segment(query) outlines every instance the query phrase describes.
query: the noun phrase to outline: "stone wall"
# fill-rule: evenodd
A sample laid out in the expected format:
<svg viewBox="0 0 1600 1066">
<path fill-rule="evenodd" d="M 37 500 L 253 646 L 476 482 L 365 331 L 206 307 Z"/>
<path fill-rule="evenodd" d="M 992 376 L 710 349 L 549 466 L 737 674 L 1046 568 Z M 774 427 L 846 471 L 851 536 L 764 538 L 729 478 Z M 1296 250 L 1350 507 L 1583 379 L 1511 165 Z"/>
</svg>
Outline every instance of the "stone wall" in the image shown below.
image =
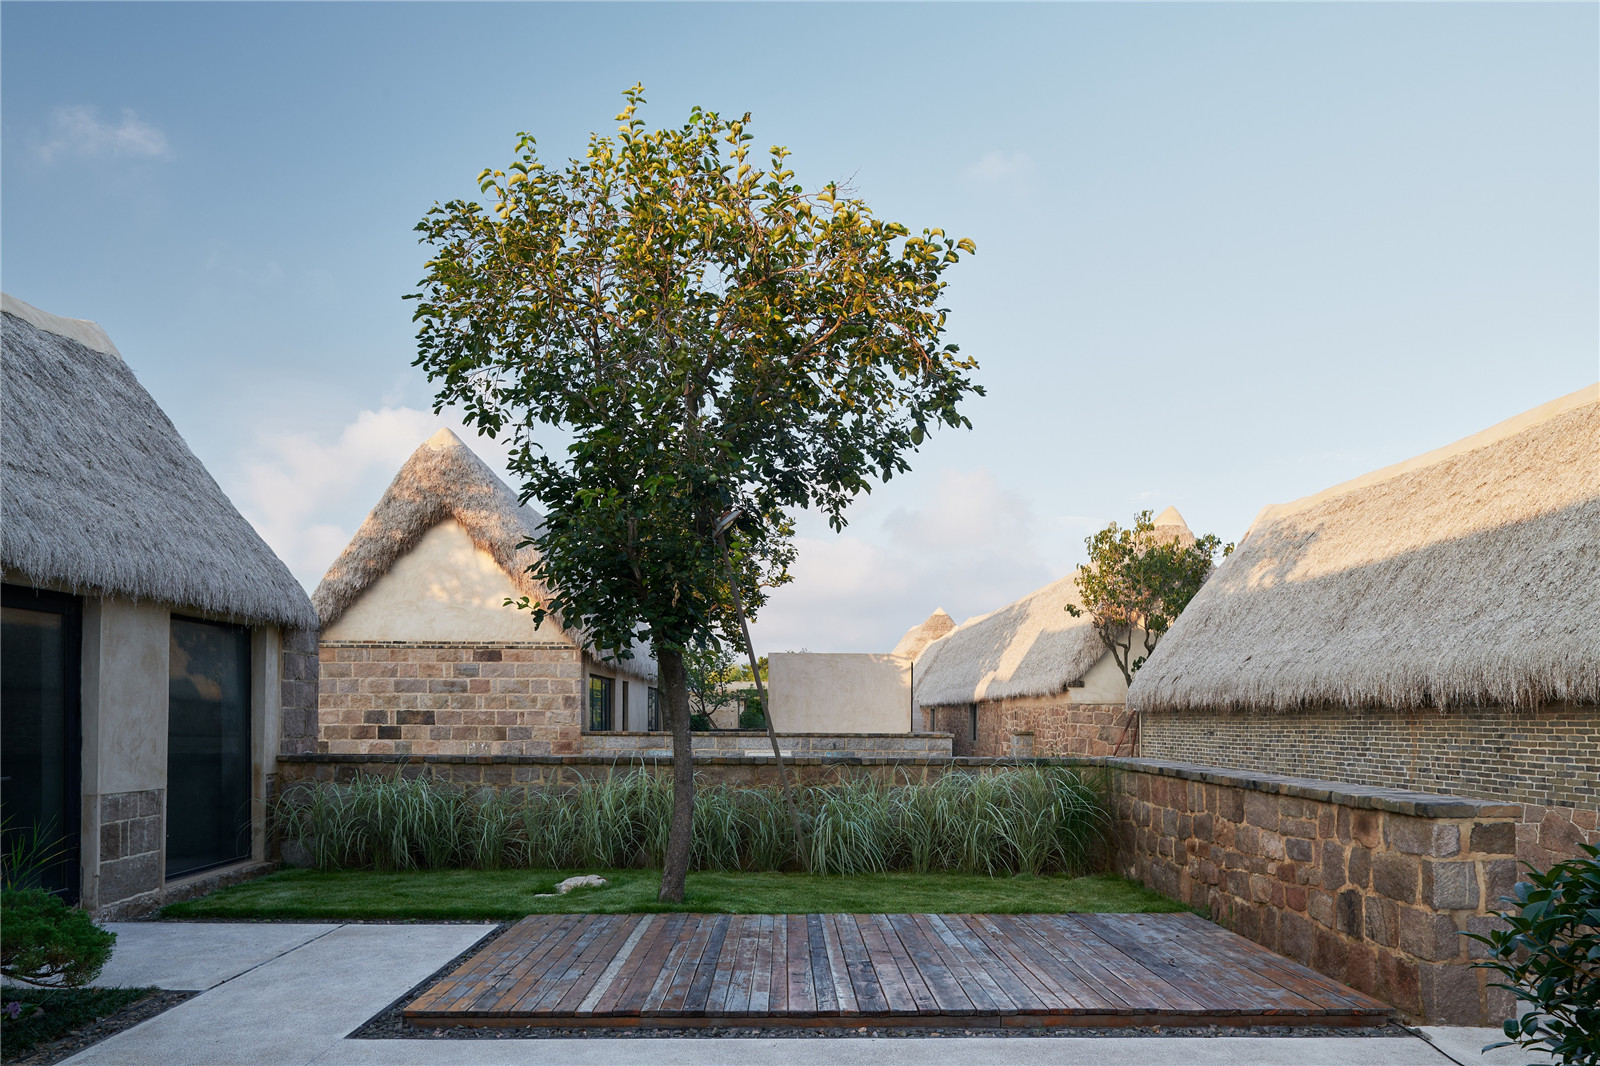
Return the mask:
<svg viewBox="0 0 1600 1066">
<path fill-rule="evenodd" d="M 322 642 L 320 652 L 318 753 L 387 755 L 571 755 L 580 751 L 582 666 L 578 649 L 561 643 L 483 644 Z"/>
<path fill-rule="evenodd" d="M 1518 875 L 1515 854 L 1518 807 L 1444 796 L 1230 771 L 1149 760 L 1102 760 L 1114 770 L 1115 868 L 1166 895 L 1208 910 L 1212 919 L 1244 936 L 1395 1006 L 1419 1023 L 1495 1025 L 1514 1008 L 1508 995 L 1490 987 L 1487 972 L 1473 967 L 1475 943 L 1459 934 L 1487 930 L 1498 899 L 1509 893 Z"/>
<path fill-rule="evenodd" d="M 1324 707 L 1288 712 L 1219 712 L 1145 713 L 1141 754 L 1145 757 L 1377 786 L 1459 795 L 1494 802 L 1524 805 L 1523 820 L 1518 832 L 1519 858 L 1542 867 L 1555 860 L 1578 856 L 1577 843 L 1600 844 L 1600 707 L 1560 703 L 1536 709 L 1488 707 L 1401 710 Z"/>
<path fill-rule="evenodd" d="M 1055 698 L 1023 698 L 979 703 L 977 709 L 978 732 L 975 743 L 971 735 L 970 712 L 967 705 L 923 708 L 925 729 L 951 733 L 954 754 L 981 758 L 1074 756 L 1095 757 L 1133 754 L 1138 751 L 1137 720 L 1123 704 L 1073 704 L 1068 693 Z"/>
<path fill-rule="evenodd" d="M 864 733 L 842 734 L 820 733 L 779 733 L 777 737 L 780 750 L 798 755 L 874 756 L 909 755 L 951 756 L 953 738 L 948 734 L 922 733 Z M 617 759 L 671 757 L 671 733 L 661 732 L 588 732 L 581 737 L 581 753 Z M 714 754 L 771 754 L 771 742 L 766 731 L 698 731 L 691 735 L 695 753 Z"/>
<path fill-rule="evenodd" d="M 286 754 L 312 752 L 316 750 L 319 728 L 319 702 L 318 683 L 319 675 L 317 634 L 310 630 L 287 629 L 282 632 L 280 685 L 281 691 L 280 752 Z"/>
</svg>

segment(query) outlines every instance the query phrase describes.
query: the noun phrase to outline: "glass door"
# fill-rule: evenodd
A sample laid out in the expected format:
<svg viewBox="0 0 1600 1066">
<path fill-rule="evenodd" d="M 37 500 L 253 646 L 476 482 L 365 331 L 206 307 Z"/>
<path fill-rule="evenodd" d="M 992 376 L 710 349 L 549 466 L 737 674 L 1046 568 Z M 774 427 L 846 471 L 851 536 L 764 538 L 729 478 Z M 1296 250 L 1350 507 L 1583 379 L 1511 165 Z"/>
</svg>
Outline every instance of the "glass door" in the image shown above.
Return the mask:
<svg viewBox="0 0 1600 1066">
<path fill-rule="evenodd" d="M 7 855 L 26 853 L 21 870 L 15 871 L 22 883 L 48 889 L 75 903 L 79 892 L 79 797 L 81 777 L 79 707 L 81 612 L 77 598 L 18 586 L 4 586 L 0 614 L 0 821 L 4 821 L 3 846 Z"/>
<path fill-rule="evenodd" d="M 251 850 L 250 640 L 248 628 L 172 617 L 169 664 L 169 718 L 166 838 L 167 842 L 166 877 L 171 878 L 250 858 Z"/>
<path fill-rule="evenodd" d="M 591 675 L 589 693 L 589 731 L 594 732 L 603 732 L 612 731 L 614 718 L 614 682 L 612 678 L 595 675 Z"/>
</svg>

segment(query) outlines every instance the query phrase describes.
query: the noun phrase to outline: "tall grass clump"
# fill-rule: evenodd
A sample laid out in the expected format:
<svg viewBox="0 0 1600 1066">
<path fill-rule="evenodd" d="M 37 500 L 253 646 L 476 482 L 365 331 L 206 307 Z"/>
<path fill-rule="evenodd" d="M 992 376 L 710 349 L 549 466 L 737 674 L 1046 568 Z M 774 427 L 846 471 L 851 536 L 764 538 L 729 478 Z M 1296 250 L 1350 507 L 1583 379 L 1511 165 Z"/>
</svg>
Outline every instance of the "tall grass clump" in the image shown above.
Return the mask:
<svg viewBox="0 0 1600 1066">
<path fill-rule="evenodd" d="M 418 779 L 359 777 L 348 784 L 306 783 L 287 789 L 274 810 L 274 825 L 282 840 L 298 843 L 311 864 L 323 869 L 540 868 L 620 868 L 659 866 L 665 851 L 672 799 L 669 778 L 632 769 L 564 788 L 475 789 Z M 1086 873 L 1108 820 L 1102 790 L 1069 767 L 1023 767 L 982 774 L 948 773 L 933 783 L 880 784 L 866 779 L 807 787 L 798 794 L 810 867 L 819 874 L 851 874 L 892 871 L 1029 874 Z M 794 834 L 779 789 L 710 785 L 697 789 L 691 865 L 698 870 L 778 871 L 793 867 Z"/>
</svg>

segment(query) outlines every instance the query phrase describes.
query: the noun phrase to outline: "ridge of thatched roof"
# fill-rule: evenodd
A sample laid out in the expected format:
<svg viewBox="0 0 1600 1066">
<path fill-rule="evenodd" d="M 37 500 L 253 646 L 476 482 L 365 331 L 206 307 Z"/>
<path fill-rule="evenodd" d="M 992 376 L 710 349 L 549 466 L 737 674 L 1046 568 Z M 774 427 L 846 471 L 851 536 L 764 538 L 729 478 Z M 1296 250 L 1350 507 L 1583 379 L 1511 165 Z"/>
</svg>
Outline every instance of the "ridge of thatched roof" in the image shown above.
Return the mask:
<svg viewBox="0 0 1600 1066">
<path fill-rule="evenodd" d="M 954 619 L 942 608 L 936 608 L 934 612 L 925 620 L 907 631 L 890 654 L 915 661 L 931 642 L 951 632 L 955 627 Z"/>
<path fill-rule="evenodd" d="M 1263 509 L 1237 549 L 1212 575 L 1135 678 L 1128 701 L 1142 710 L 1285 709 L 1309 705 L 1421 707 L 1469 704 L 1523 706 L 1555 701 L 1600 702 L 1600 396 L 1600 386 L 1590 386 L 1448 446 L 1293 502 Z"/>
<path fill-rule="evenodd" d="M 534 508 L 520 503 L 510 488 L 451 430 L 440 429 L 411 454 L 341 554 L 329 568 L 311 597 L 324 628 L 333 624 L 373 584 L 416 545 L 429 530 L 446 519 L 455 519 L 477 547 L 489 554 L 522 594 L 537 602 L 547 597 L 547 590 L 529 571 L 539 558 L 536 547 L 522 543 L 537 534 L 544 519 Z M 654 662 L 645 646 L 636 643 L 632 660 L 606 660 L 606 665 L 638 678 L 654 679 Z M 581 647 L 583 635 L 564 626 L 559 618 L 550 618 Z"/>
<path fill-rule="evenodd" d="M 314 628 L 317 619 L 302 587 L 220 488 L 99 327 L 92 322 L 59 318 L 6 295 L 3 300 L 3 370 L 0 374 L 4 475 L 0 485 L 0 563 L 28 581 L 138 600 L 149 600 L 252 622 Z"/>
<path fill-rule="evenodd" d="M 1088 617 L 1074 618 L 1065 611 L 1067 605 L 1081 606 L 1075 572 L 994 612 L 970 619 L 924 649 L 917 664 L 914 702 L 920 706 L 937 706 L 1007 698 L 1057 695 L 1082 677 L 1106 651 Z"/>
<path fill-rule="evenodd" d="M 1186 522 L 1174 506 L 1170 506 L 1156 516 L 1152 523 L 1155 528 L 1155 537 L 1162 542 L 1176 541 L 1185 546 L 1193 546 L 1196 539 Z"/>
</svg>

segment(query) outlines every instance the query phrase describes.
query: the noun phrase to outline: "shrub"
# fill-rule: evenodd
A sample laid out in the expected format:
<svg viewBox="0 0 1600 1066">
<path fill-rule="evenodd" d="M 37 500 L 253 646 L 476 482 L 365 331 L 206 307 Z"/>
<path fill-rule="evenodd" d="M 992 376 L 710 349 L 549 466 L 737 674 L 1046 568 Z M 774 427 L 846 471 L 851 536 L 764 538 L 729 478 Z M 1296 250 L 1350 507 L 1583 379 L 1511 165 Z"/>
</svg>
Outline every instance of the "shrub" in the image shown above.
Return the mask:
<svg viewBox="0 0 1600 1066">
<path fill-rule="evenodd" d="M 1491 957 L 1478 965 L 1498 972 L 1505 980 L 1496 984 L 1530 1006 L 1527 1014 L 1503 1023 L 1507 1040 L 1490 1047 L 1514 1046 L 1548 1052 L 1558 1063 L 1591 1065 L 1600 1063 L 1600 847 L 1581 845 L 1587 856 L 1556 864 L 1542 873 L 1530 868 L 1527 879 L 1515 885 L 1514 895 L 1501 901 L 1515 905 L 1500 915 L 1507 927 L 1487 934 L 1465 934 L 1487 945 Z"/>
<path fill-rule="evenodd" d="M 673 802 L 670 779 L 637 770 L 561 789 L 470 790 L 429 781 L 360 777 L 348 785 L 304 784 L 286 790 L 273 813 L 277 833 L 300 845 L 318 868 L 414 869 L 451 867 L 622 868 L 661 864 Z M 867 781 L 802 788 L 797 794 L 812 868 L 816 873 L 856 873 L 891 870 L 1002 873 L 1083 873 L 1107 820 L 1100 790 L 1070 769 L 1025 767 L 978 775 L 948 773 L 932 784 L 882 785 Z M 695 869 L 773 871 L 789 868 L 795 853 L 793 833 L 779 789 L 712 786 L 697 790 L 691 864 Z"/>
<path fill-rule="evenodd" d="M 714 724 L 710 716 L 702 714 L 693 714 L 690 718 L 690 729 L 693 731 L 710 731 L 714 729 Z"/>
<path fill-rule="evenodd" d="M 763 730 L 767 727 L 765 715 L 758 702 L 753 699 L 740 711 L 738 722 L 739 728 L 746 730 Z"/>
<path fill-rule="evenodd" d="M 116 934 L 95 926 L 86 911 L 68 906 L 56 896 L 41 889 L 6 889 L 0 893 L 0 918 L 5 933 L 0 940 L 0 973 L 6 978 L 30 983 L 57 982 L 74 988 L 96 979 L 110 957 Z"/>
</svg>

